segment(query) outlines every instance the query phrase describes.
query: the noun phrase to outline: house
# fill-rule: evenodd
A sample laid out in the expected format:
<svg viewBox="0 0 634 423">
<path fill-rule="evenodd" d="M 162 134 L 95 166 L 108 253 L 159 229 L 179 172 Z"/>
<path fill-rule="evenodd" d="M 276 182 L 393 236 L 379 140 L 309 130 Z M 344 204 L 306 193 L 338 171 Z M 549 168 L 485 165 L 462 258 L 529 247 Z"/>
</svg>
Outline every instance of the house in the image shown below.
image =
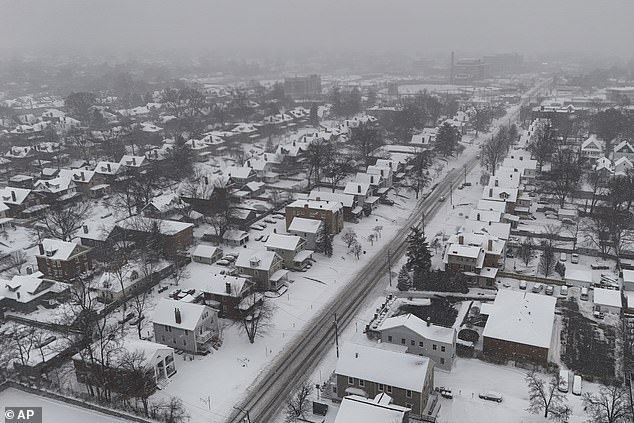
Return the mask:
<svg viewBox="0 0 634 423">
<path fill-rule="evenodd" d="M 323 190 L 316 188 L 311 191 L 309 195 L 309 200 L 340 202 L 342 204 L 344 213 L 344 220 L 350 221 L 356 218 L 360 218 L 362 214 L 363 209 L 357 205 L 357 201 L 355 196 L 345 194 L 341 191 L 335 192 L 331 192 L 331 190 Z"/>
<path fill-rule="evenodd" d="M 412 135 L 410 142 L 410 144 L 426 148 L 430 148 L 434 145 L 438 131 L 437 127 L 427 127 L 423 128 L 422 132 L 417 134 Z"/>
<path fill-rule="evenodd" d="M 218 312 L 209 306 L 162 298 L 157 304 L 151 317 L 154 329 L 155 342 L 195 354 L 204 354 L 210 351 L 212 345 L 218 341 L 220 334 L 218 322 Z"/>
<path fill-rule="evenodd" d="M 4 311 L 10 310 L 22 313 L 29 313 L 37 310 L 40 306 L 47 307 L 56 306 L 58 301 L 64 301 L 69 295 L 70 286 L 48 279 L 43 279 L 33 275 L 14 275 L 11 280 L 4 280 L 0 279 L 0 317 L 3 316 Z"/>
<path fill-rule="evenodd" d="M 581 148 L 581 157 L 586 159 L 593 164 L 599 158 L 604 156 L 604 146 L 603 142 L 599 140 L 596 134 L 592 134 L 582 143 Z"/>
<path fill-rule="evenodd" d="M 374 399 L 370 399 L 357 395 L 350 395 L 343 398 L 335 419 L 334 423 L 349 423 L 353 422 L 376 423 L 383 423 L 387 422 L 394 423 L 410 423 L 409 417 L 410 409 L 393 404 L 390 396 L 384 393 L 379 393 Z"/>
<path fill-rule="evenodd" d="M 408 353 L 420 355 L 428 357 L 434 361 L 435 366 L 447 370 L 451 370 L 456 352 L 456 330 L 453 328 L 449 328 L 433 325 L 429 322 L 426 322 L 412 314 L 405 314 L 385 319 L 381 325 L 376 331 L 380 333 L 380 341 L 405 346 Z"/>
<path fill-rule="evenodd" d="M 243 231 L 239 230 L 227 229 L 223 235 L 222 239 L 227 245 L 232 246 L 241 246 L 246 244 L 249 240 L 249 236 L 248 232 Z"/>
<path fill-rule="evenodd" d="M 622 271 L 623 279 L 623 290 L 626 291 L 634 291 L 634 270 L 631 270 L 627 269 Z"/>
<path fill-rule="evenodd" d="M 303 238 L 306 241 L 305 248 L 309 250 L 317 251 L 318 247 L 318 239 L 320 232 L 324 230 L 324 222 L 320 220 L 300 218 L 301 217 L 295 217 L 288 228 L 289 233 Z"/>
<path fill-rule="evenodd" d="M 305 249 L 306 247 L 306 241 L 302 238 L 298 236 L 277 234 L 274 233 L 269 235 L 265 246 L 268 251 L 272 251 L 276 253 L 282 258 L 285 268 L 297 270 L 304 269 L 312 260 L 312 255 L 314 251 Z"/>
<path fill-rule="evenodd" d="M 104 303 L 110 303 L 114 301 L 118 301 L 123 299 L 127 296 L 132 297 L 134 293 L 138 291 L 140 285 L 144 282 L 144 278 L 140 277 L 139 271 L 129 266 L 125 266 L 119 274 L 115 274 L 110 272 L 104 272 L 94 286 L 91 286 L 91 290 L 96 291 L 98 300 Z"/>
<path fill-rule="evenodd" d="M 521 359 L 531 361 L 539 362 L 544 364 L 549 361 L 549 354 L 552 343 L 553 330 L 556 298 L 549 296 L 510 290 L 499 290 L 497 294 L 494 303 L 488 310 L 489 314 L 483 333 L 483 350 L 485 354 L 511 360 Z"/>
<path fill-rule="evenodd" d="M 34 191 L 42 194 L 47 202 L 51 204 L 56 203 L 63 203 L 81 198 L 81 193 L 77 193 L 77 186 L 70 176 L 61 176 L 48 180 L 40 180 L 35 184 Z"/>
<path fill-rule="evenodd" d="M 623 157 L 625 157 L 631 161 L 634 161 L 634 149 L 628 140 L 623 140 L 618 144 L 614 147 L 613 151 L 612 160 L 615 161 Z"/>
<path fill-rule="evenodd" d="M 131 171 L 138 170 L 146 166 L 148 163 L 145 156 L 124 155 L 119 162 L 123 169 L 127 171 Z"/>
<path fill-rule="evenodd" d="M 146 234 L 150 233 L 157 228 L 161 236 L 161 243 L 165 249 L 164 253 L 169 256 L 175 256 L 180 251 L 184 250 L 193 243 L 193 224 L 175 221 L 173 220 L 157 219 L 138 216 L 133 216 L 117 222 L 115 228 L 116 233 L 114 236 L 120 238 L 121 240 L 134 241 Z"/>
<path fill-rule="evenodd" d="M 378 205 L 378 198 L 373 196 L 373 192 L 371 189 L 371 185 L 368 183 L 356 182 L 352 181 L 348 182 L 344 190 L 344 194 L 350 195 L 354 196 L 358 206 L 363 208 L 366 212 L 371 210 Z"/>
<path fill-rule="evenodd" d="M 255 180 L 257 176 L 253 168 L 246 166 L 228 166 L 223 173 L 235 184 L 240 187 L 246 185 L 247 183 Z"/>
<path fill-rule="evenodd" d="M 235 263 L 236 268 L 240 274 L 249 276 L 258 286 L 259 290 L 271 290 L 276 291 L 284 285 L 288 272 L 283 269 L 283 259 L 276 253 L 272 251 L 263 251 L 247 249 L 241 251 Z"/>
<path fill-rule="evenodd" d="M 429 358 L 406 353 L 401 349 L 388 348 L 387 344 L 380 348 L 351 344 L 345 344 L 341 350 L 335 371 L 336 377 L 336 394 L 339 399 L 352 395 L 374 398 L 378 395 L 384 393 L 391 396 L 395 405 L 411 409 L 411 414 L 415 416 L 421 416 L 427 405 L 428 400 L 434 386 L 434 364 Z"/>
<path fill-rule="evenodd" d="M 502 258 L 504 253 L 506 243 L 502 240 L 495 237 L 489 234 L 468 232 L 464 232 L 452 236 L 448 239 L 443 256 L 443 262 L 445 265 L 445 270 L 452 272 L 461 272 L 467 276 L 469 283 L 491 288 L 495 286 L 495 278 Z"/>
<path fill-rule="evenodd" d="M 343 207 L 340 202 L 330 201 L 304 200 L 297 200 L 285 207 L 286 227 L 287 231 L 293 219 L 297 217 L 320 220 L 324 222 L 331 234 L 338 234 L 343 228 L 344 221 L 343 214 Z"/>
<path fill-rule="evenodd" d="M 367 174 L 380 176 L 380 177 L 383 182 L 383 188 L 390 189 L 393 185 L 393 175 L 394 173 L 391 168 L 387 167 L 383 167 L 374 165 L 375 166 L 367 166 Z M 384 193 L 378 192 L 380 195 Z"/>
<path fill-rule="evenodd" d="M 120 163 L 104 161 L 100 161 L 97 165 L 94 170 L 104 181 L 110 184 L 114 182 L 116 178 L 123 170 L 122 166 Z"/>
<path fill-rule="evenodd" d="M 631 172 L 634 167 L 634 165 L 631 160 L 626 157 L 622 157 L 614 162 L 614 172 L 615 176 L 624 176 Z"/>
<path fill-rule="evenodd" d="M 127 354 L 138 354 L 140 358 L 138 363 L 133 365 L 144 368 L 149 380 L 153 381 L 154 385 L 147 390 L 152 391 L 160 386 L 164 386 L 176 372 L 174 353 L 172 348 L 151 341 L 123 338 L 114 345 L 108 348 L 108 355 L 103 364 L 100 360 L 91 361 L 89 356 L 99 356 L 101 348 L 97 343 L 89 345 L 86 349 L 72 356 L 77 382 L 84 383 L 89 380 L 93 384 L 100 384 L 100 381 L 107 381 L 113 378 L 126 380 L 126 378 L 138 378 L 137 374 L 131 372 L 123 362 Z M 128 384 L 108 384 L 111 389 L 126 388 Z M 107 369 L 101 368 L 107 360 L 108 365 Z M 102 377 L 104 373 L 111 376 Z M 101 366 L 96 368 L 93 366 Z"/>
<path fill-rule="evenodd" d="M 483 189 L 482 199 L 493 201 L 504 202 L 505 206 L 505 213 L 514 213 L 517 201 L 518 195 L 518 189 L 509 188 L 493 187 L 488 186 Z"/>
<path fill-rule="evenodd" d="M 458 232 L 470 232 L 480 234 L 487 234 L 505 241 L 509 240 L 511 229 L 511 224 L 507 223 L 488 221 L 489 222 L 467 219 L 463 224 L 461 230 Z"/>
<path fill-rule="evenodd" d="M 605 313 L 620 315 L 622 306 L 622 296 L 620 290 L 607 289 L 595 287 L 593 290 L 593 294 L 594 310 Z"/>
<path fill-rule="evenodd" d="M 58 176 L 71 178 L 74 183 L 75 183 L 77 192 L 81 192 L 86 197 L 94 198 L 99 195 L 97 194 L 98 189 L 92 189 L 100 186 L 105 192 L 109 191 L 109 185 L 103 183 L 106 180 L 94 171 L 83 169 L 61 169 Z"/>
<path fill-rule="evenodd" d="M 234 276 L 215 274 L 209 275 L 200 282 L 201 290 L 204 294 L 206 304 L 218 309 L 220 317 L 236 318 L 240 317 L 241 304 L 245 303 L 245 298 L 251 294 L 253 289 L 253 283 L 246 278 Z"/>
<path fill-rule="evenodd" d="M 61 281 L 71 281 L 83 273 L 87 272 L 93 268 L 91 254 L 91 248 L 83 246 L 75 242 L 69 242 L 48 238 L 43 240 L 39 245 L 39 253 L 36 257 L 39 271 L 46 277 Z"/>
<path fill-rule="evenodd" d="M 204 244 L 199 244 L 191 254 L 192 261 L 211 265 L 223 257 L 223 251 L 221 248 L 210 245 Z"/>
<path fill-rule="evenodd" d="M 265 190 L 265 183 L 261 182 L 253 181 L 245 184 L 243 188 L 244 191 L 248 192 L 248 196 L 251 198 L 255 198 L 264 194 Z"/>
<path fill-rule="evenodd" d="M 183 213 L 187 205 L 183 202 L 178 194 L 174 193 L 166 193 L 152 198 L 148 204 L 143 207 L 142 211 L 144 216 L 160 219 L 165 219 L 173 216 L 178 213 Z"/>
<path fill-rule="evenodd" d="M 26 211 L 41 204 L 40 197 L 33 190 L 14 187 L 7 187 L 5 188 L 0 188 L 0 201 L 4 203 L 9 209 L 7 212 L 7 217 L 19 217 Z"/>
</svg>

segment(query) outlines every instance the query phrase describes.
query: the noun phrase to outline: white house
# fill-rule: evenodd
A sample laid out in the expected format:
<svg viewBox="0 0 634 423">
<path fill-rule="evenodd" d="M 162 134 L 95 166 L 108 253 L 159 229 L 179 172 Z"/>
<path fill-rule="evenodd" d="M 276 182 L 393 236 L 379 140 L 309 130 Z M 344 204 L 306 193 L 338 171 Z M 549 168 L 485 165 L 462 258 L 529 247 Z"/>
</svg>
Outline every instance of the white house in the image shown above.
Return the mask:
<svg viewBox="0 0 634 423">
<path fill-rule="evenodd" d="M 627 157 L 630 161 L 634 160 L 634 149 L 628 140 L 623 140 L 618 144 L 614 147 L 612 159 L 615 161 L 623 157 Z"/>
<path fill-rule="evenodd" d="M 599 140 L 595 134 L 593 134 L 583 142 L 581 146 L 581 156 L 587 159 L 592 163 L 604 155 L 604 146 L 603 142 Z"/>
</svg>

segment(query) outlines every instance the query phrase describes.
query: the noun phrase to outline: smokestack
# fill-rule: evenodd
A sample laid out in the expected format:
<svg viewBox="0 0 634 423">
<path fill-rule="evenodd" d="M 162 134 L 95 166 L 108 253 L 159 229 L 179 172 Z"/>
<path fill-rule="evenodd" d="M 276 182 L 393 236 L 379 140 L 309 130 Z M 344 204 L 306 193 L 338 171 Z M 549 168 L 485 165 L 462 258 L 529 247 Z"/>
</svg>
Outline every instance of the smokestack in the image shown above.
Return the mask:
<svg viewBox="0 0 634 423">
<path fill-rule="evenodd" d="M 204 176 L 204 181 L 205 185 L 209 185 L 209 180 L 207 176 Z"/>
<path fill-rule="evenodd" d="M 180 310 L 177 308 L 174 309 L 175 317 L 175 321 L 177 324 L 181 324 L 182 320 Z"/>
<path fill-rule="evenodd" d="M 495 187 L 498 187 L 499 186 L 499 182 L 497 178 L 495 181 Z"/>
<path fill-rule="evenodd" d="M 135 157 L 132 157 L 132 164 L 135 165 L 136 165 L 136 161 Z"/>
<path fill-rule="evenodd" d="M 39 250 L 39 254 L 41 255 L 45 255 L 45 253 L 44 248 L 42 243 L 40 243 L 38 244 Z"/>
<path fill-rule="evenodd" d="M 430 317 L 428 317 L 426 322 L 427 326 L 428 327 L 430 327 L 431 326 Z"/>
<path fill-rule="evenodd" d="M 230 282 L 226 282 L 225 285 L 225 289 L 227 294 L 231 294 L 231 284 Z"/>
</svg>

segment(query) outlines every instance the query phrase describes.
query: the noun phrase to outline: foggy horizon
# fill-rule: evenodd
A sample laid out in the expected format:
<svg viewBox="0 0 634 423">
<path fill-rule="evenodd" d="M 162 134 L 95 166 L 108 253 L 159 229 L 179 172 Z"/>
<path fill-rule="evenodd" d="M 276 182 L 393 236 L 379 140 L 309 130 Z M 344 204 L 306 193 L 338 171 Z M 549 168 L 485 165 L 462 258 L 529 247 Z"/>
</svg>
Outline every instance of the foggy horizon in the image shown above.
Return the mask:
<svg viewBox="0 0 634 423">
<path fill-rule="evenodd" d="M 54 54 L 81 52 L 90 53 L 126 54 L 144 52 L 175 51 L 185 53 L 206 53 L 279 55 L 354 51 L 363 54 L 445 55 L 452 49 L 460 57 L 506 52 L 538 57 L 562 54 L 577 54 L 619 57 L 630 60 L 634 55 L 630 42 L 634 35 L 629 17 L 634 16 L 634 3 L 621 0 L 605 3 L 565 0 L 554 3 L 543 0 L 521 3 L 500 0 L 432 2 L 397 1 L 387 3 L 375 0 L 337 2 L 329 0 L 314 3 L 278 0 L 249 4 L 225 1 L 194 1 L 183 3 L 158 4 L 147 0 L 97 2 L 73 0 L 46 1 L 35 0 L 27 2 L 2 2 L 7 19 L 0 29 L 0 52 L 7 54 L 48 52 Z"/>
</svg>

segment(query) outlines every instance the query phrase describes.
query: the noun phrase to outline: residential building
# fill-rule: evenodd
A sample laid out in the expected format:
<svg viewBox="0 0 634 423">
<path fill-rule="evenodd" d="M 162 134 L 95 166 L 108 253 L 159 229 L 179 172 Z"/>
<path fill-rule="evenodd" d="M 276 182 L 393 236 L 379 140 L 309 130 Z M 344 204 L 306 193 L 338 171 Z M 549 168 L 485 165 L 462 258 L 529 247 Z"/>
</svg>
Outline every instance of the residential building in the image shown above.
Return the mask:
<svg viewBox="0 0 634 423">
<path fill-rule="evenodd" d="M 192 261 L 211 265 L 223 257 L 223 251 L 221 248 L 206 244 L 199 244 L 191 254 Z"/>
<path fill-rule="evenodd" d="M 236 268 L 240 274 L 247 275 L 257 284 L 260 290 L 271 290 L 276 291 L 286 284 L 287 271 L 283 269 L 283 260 L 278 254 L 272 251 L 263 251 L 246 249 L 241 251 L 235 263 Z"/>
<path fill-rule="evenodd" d="M 193 243 L 193 229 L 194 225 L 190 223 L 186 223 L 170 220 L 148 218 L 140 216 L 133 216 L 117 222 L 114 230 L 117 234 L 111 235 L 119 239 L 133 242 L 143 236 L 157 229 L 161 236 L 162 244 L 165 249 L 165 254 L 169 256 L 174 256 L 183 251 Z"/>
<path fill-rule="evenodd" d="M 592 164 L 599 158 L 604 156 L 604 145 L 602 141 L 598 139 L 597 134 L 592 134 L 582 143 L 581 148 L 581 156 L 586 159 Z"/>
<path fill-rule="evenodd" d="M 634 161 L 634 149 L 628 140 L 623 140 L 615 146 L 614 145 L 612 159 L 614 162 L 623 157 L 625 157 L 631 161 Z"/>
<path fill-rule="evenodd" d="M 411 409 L 411 414 L 415 416 L 421 416 L 427 405 L 428 400 L 434 386 L 434 364 L 429 358 L 405 353 L 403 348 L 396 349 L 384 344 L 381 348 L 351 344 L 347 344 L 342 347 L 335 371 L 336 377 L 336 395 L 340 400 L 349 395 L 356 395 L 373 398 L 382 393 L 391 396 L 395 405 Z"/>
<path fill-rule="evenodd" d="M 37 208 L 42 205 L 42 209 L 48 208 L 47 207 L 41 204 L 41 196 L 29 189 L 13 187 L 7 187 L 5 188 L 0 188 L 0 201 L 4 203 L 9 209 L 7 212 L 7 217 L 22 217 L 25 211 L 30 215 L 29 210 Z"/>
<path fill-rule="evenodd" d="M 222 275 L 214 273 L 203 279 L 200 283 L 201 290 L 205 296 L 205 303 L 219 311 L 219 317 L 237 318 L 241 316 L 241 307 L 251 299 L 250 294 L 252 294 L 254 283 L 245 278 L 227 275 Z M 248 296 L 249 298 L 245 301 Z"/>
<path fill-rule="evenodd" d="M 445 265 L 445 270 L 453 272 L 461 272 L 467 277 L 470 284 L 476 284 L 482 287 L 487 287 L 491 288 L 495 286 L 495 277 L 505 250 L 505 242 L 489 234 L 467 232 L 454 235 L 450 237 L 446 244 L 443 256 L 443 262 Z"/>
<path fill-rule="evenodd" d="M 516 202 L 517 204 L 518 193 L 518 189 L 509 188 L 493 187 L 484 187 L 482 199 L 493 201 L 504 202 L 505 204 L 505 213 L 514 213 Z"/>
<path fill-rule="evenodd" d="M 257 177 L 257 175 L 253 168 L 246 166 L 231 166 L 225 169 L 224 174 L 234 183 L 239 187 L 243 186 L 250 182 L 255 181 Z"/>
<path fill-rule="evenodd" d="M 352 181 L 348 182 L 344 190 L 344 194 L 351 195 L 355 197 L 356 202 L 358 206 L 363 208 L 366 212 L 366 213 L 374 208 L 378 205 L 378 197 L 374 197 L 373 194 L 370 183 L 356 182 Z"/>
<path fill-rule="evenodd" d="M 324 190 L 317 188 L 311 191 L 309 195 L 309 200 L 324 201 L 339 202 L 343 205 L 344 220 L 349 221 L 361 217 L 363 210 L 359 205 L 358 207 L 356 196 L 345 194 L 341 191 L 333 192 L 330 189 Z"/>
<path fill-rule="evenodd" d="M 381 341 L 384 342 L 405 346 L 408 353 L 420 355 L 428 357 L 434 361 L 435 366 L 447 370 L 451 370 L 456 352 L 456 330 L 453 328 L 448 328 L 431 324 L 430 322 L 426 322 L 412 314 L 403 314 L 403 315 L 386 318 L 378 329 Z"/>
<path fill-rule="evenodd" d="M 322 89 L 321 84 L 321 75 L 314 74 L 305 76 L 284 77 L 284 93 L 294 99 L 307 99 L 320 98 Z"/>
<path fill-rule="evenodd" d="M 4 280 L 0 279 L 0 317 L 2 317 L 4 312 L 9 310 L 21 313 L 30 313 L 36 310 L 40 307 L 56 307 L 58 302 L 62 302 L 66 300 L 70 293 L 68 285 L 48 279 L 43 279 L 33 275 L 14 275 L 11 280 Z"/>
<path fill-rule="evenodd" d="M 285 210 L 286 222 L 287 231 L 293 219 L 297 217 L 313 219 L 324 221 L 331 234 L 338 234 L 343 228 L 344 223 L 343 212 L 343 207 L 340 202 L 330 201 L 304 200 L 297 200 L 286 206 Z"/>
<path fill-rule="evenodd" d="M 350 395 L 343 398 L 335 419 L 334 423 L 350 423 L 354 422 L 375 423 L 383 423 L 387 422 L 394 423 L 410 423 L 409 417 L 410 409 L 393 404 L 390 396 L 384 393 L 379 393 L 374 399 L 370 399 L 357 395 Z"/>
<path fill-rule="evenodd" d="M 155 342 L 195 354 L 204 354 L 211 350 L 213 344 L 218 342 L 220 333 L 218 322 L 218 312 L 209 306 L 168 299 L 163 298 L 157 304 L 151 317 L 153 323 Z"/>
<path fill-rule="evenodd" d="M 593 290 L 593 294 L 594 310 L 600 312 L 612 314 L 619 316 L 622 308 L 622 296 L 620 290 L 607 289 L 595 287 Z"/>
<path fill-rule="evenodd" d="M 71 281 L 83 273 L 87 272 L 93 268 L 91 254 L 90 256 L 91 248 L 83 246 L 75 242 L 68 242 L 55 239 L 43 239 L 39 245 L 39 253 L 36 257 L 39 271 L 46 277 L 60 281 Z"/>
<path fill-rule="evenodd" d="M 296 217 L 292 221 L 288 229 L 289 233 L 303 238 L 306 243 L 305 248 L 309 250 L 318 251 L 318 239 L 320 232 L 324 230 L 324 221 L 319 220 Z"/>
<path fill-rule="evenodd" d="M 525 360 L 545 363 L 549 361 L 549 355 L 552 342 L 556 297 L 510 290 L 499 290 L 493 305 L 486 310 L 489 314 L 483 333 L 483 350 L 485 354 L 510 360 Z"/>
<path fill-rule="evenodd" d="M 306 241 L 302 238 L 298 236 L 277 234 L 274 233 L 269 235 L 268 239 L 266 242 L 265 246 L 268 251 L 272 251 L 276 253 L 282 258 L 284 267 L 287 269 L 299 270 L 305 268 L 307 264 L 312 261 L 312 255 L 314 251 L 306 249 Z"/>
</svg>

